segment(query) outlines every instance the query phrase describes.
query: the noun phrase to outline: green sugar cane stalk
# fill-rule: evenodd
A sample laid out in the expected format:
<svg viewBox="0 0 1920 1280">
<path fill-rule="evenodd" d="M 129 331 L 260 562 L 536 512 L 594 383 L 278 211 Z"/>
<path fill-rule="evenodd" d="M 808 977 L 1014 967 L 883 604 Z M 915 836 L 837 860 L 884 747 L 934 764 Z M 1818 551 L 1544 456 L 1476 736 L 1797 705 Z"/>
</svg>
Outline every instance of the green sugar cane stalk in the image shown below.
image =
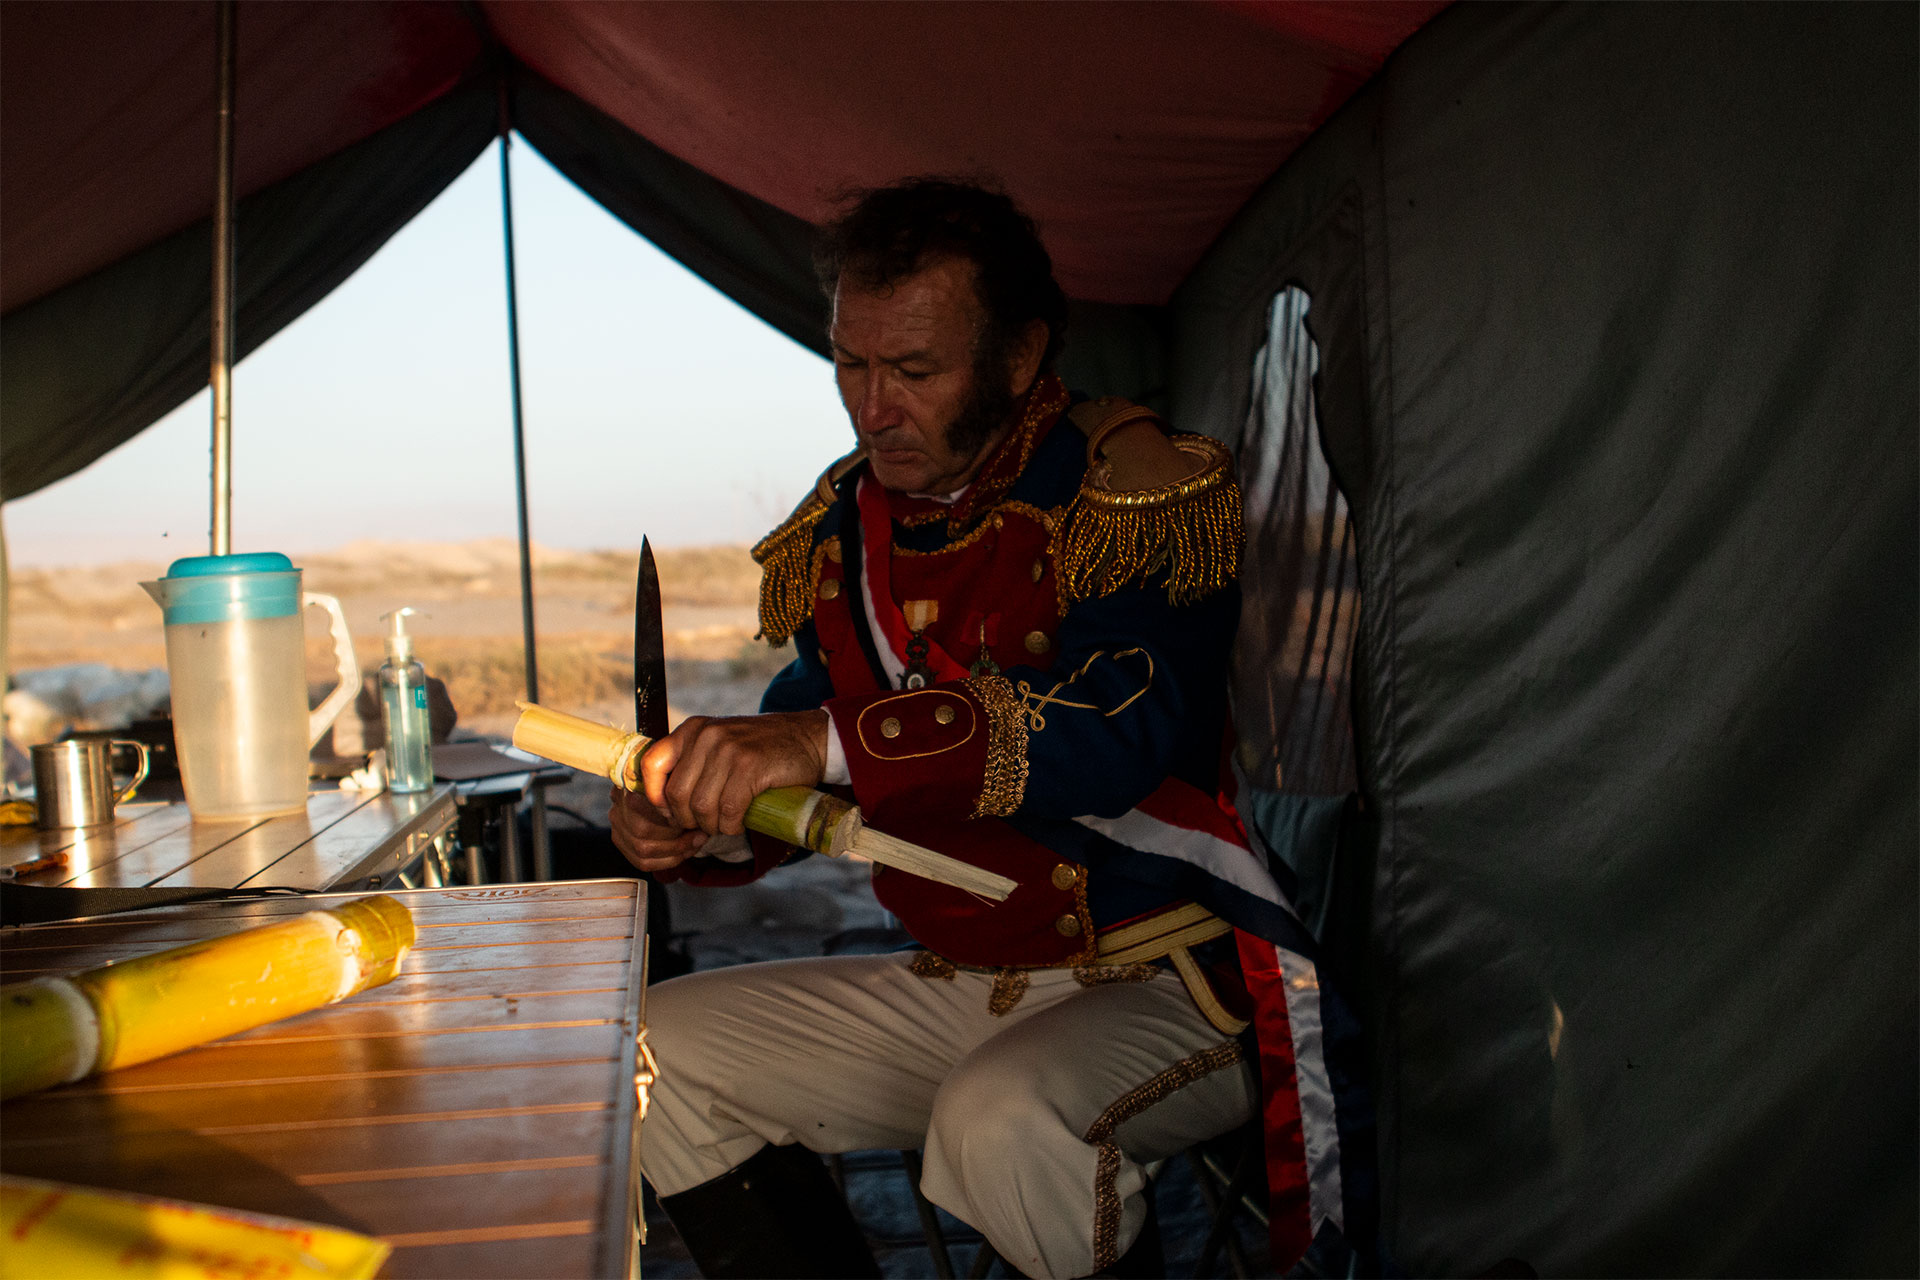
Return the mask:
<svg viewBox="0 0 1920 1280">
<path fill-rule="evenodd" d="M 750 803 L 745 818 L 745 824 L 750 830 L 832 857 L 842 856 L 852 845 L 863 825 L 857 808 L 848 802 L 826 793 L 801 786 L 774 788 L 760 794 Z"/>
</svg>

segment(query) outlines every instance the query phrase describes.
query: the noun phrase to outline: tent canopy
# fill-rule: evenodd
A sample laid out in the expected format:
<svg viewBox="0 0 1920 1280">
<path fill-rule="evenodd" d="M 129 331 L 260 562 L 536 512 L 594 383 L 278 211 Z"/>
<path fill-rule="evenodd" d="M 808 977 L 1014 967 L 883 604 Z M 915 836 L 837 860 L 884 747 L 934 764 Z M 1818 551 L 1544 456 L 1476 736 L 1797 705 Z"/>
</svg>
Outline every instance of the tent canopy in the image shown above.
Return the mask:
<svg viewBox="0 0 1920 1280">
<path fill-rule="evenodd" d="M 1075 304 L 1065 372 L 1082 389 L 1150 398 L 1180 425 L 1234 442 L 1247 477 L 1250 554 L 1236 709 L 1266 771 L 1245 810 L 1315 846 L 1315 913 L 1374 1044 L 1385 1241 L 1411 1272 L 1477 1274 L 1514 1255 L 1548 1274 L 1909 1274 L 1919 1268 L 1920 1126 L 1920 296 L 1915 6 L 1382 5 L 606 5 L 243 4 L 240 15 L 238 352 L 252 349 L 342 280 L 497 138 L 503 116 L 593 198 L 775 326 L 817 348 L 824 320 L 806 241 L 837 187 L 927 171 L 993 170 L 1038 217 Z M 0 408 L 6 497 L 65 476 L 186 399 L 206 377 L 213 54 L 210 5 L 0 5 Z"/>
<path fill-rule="evenodd" d="M 1053 6 L 599 4 L 568 0 L 533 5 L 488 2 L 468 11 L 448 0 L 304 1 L 241 6 L 236 191 L 247 197 L 413 114 L 477 74 L 493 40 L 523 66 L 716 179 L 809 222 L 820 219 L 838 188 L 920 172 L 991 171 L 1041 220 L 1068 293 L 1100 302 L 1162 303 L 1255 188 L 1443 2 L 1410 0 L 1364 5 Z M 213 6 L 117 1 L 93 5 L 30 2 L 7 5 L 0 59 L 0 139 L 9 178 L 0 197 L 0 311 L 9 312 L 205 218 L 212 200 Z"/>
<path fill-rule="evenodd" d="M 992 173 L 1038 218 L 1080 318 L 1079 361 L 1144 370 L 1156 365 L 1156 338 L 1114 304 L 1159 306 L 1248 197 L 1442 2 L 1177 5 L 737 5 L 298 0 L 240 6 L 236 103 L 237 355 L 246 355 L 345 278 L 454 178 L 509 119 L 579 186 L 731 296 L 807 346 L 821 347 L 823 310 L 807 269 L 808 232 L 845 188 L 923 172 Z M 212 194 L 213 6 L 127 0 L 88 6 L 23 0 L 0 11 L 0 155 L 0 306 L 5 326 L 0 399 L 11 455 L 0 496 L 18 497 L 75 471 L 188 398 L 203 382 L 200 358 L 183 336 L 202 331 Z M 1151 396 L 1159 381 L 1151 372 L 1115 388 Z"/>
</svg>

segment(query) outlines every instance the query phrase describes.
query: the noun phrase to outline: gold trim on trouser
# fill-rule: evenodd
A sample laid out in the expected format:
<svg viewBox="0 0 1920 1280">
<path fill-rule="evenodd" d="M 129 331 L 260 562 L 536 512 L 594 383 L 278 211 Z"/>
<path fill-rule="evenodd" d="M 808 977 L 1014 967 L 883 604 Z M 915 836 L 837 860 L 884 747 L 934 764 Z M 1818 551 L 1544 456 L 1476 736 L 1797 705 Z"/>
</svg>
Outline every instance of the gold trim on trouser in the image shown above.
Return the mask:
<svg viewBox="0 0 1920 1280">
<path fill-rule="evenodd" d="M 1083 1140 L 1096 1147 L 1097 1159 L 1094 1193 L 1093 1255 L 1094 1271 L 1106 1270 L 1118 1260 L 1118 1234 L 1123 1203 L 1114 1185 L 1122 1156 L 1114 1135 L 1119 1125 L 1176 1091 L 1214 1072 L 1242 1061 L 1244 1056 L 1240 1043 L 1230 1040 L 1175 1063 L 1111 1104 L 1088 1128 Z"/>
<path fill-rule="evenodd" d="M 1244 1031 L 1249 1023 L 1234 1017 L 1223 1006 L 1189 948 L 1231 932 L 1232 926 L 1197 903 L 1187 903 L 1149 918 L 1106 931 L 1097 938 L 1098 954 L 1095 964 L 1102 967 L 1142 963 L 1168 957 L 1203 1015 L 1222 1033 L 1233 1037 Z"/>
</svg>

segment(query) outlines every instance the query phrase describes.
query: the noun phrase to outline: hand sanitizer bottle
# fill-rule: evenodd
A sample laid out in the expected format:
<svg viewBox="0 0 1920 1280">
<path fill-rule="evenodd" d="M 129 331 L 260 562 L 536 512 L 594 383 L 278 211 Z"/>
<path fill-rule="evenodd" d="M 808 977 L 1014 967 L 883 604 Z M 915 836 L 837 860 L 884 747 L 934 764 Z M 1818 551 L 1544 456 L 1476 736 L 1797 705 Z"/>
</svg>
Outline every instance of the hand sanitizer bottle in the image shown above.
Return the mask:
<svg viewBox="0 0 1920 1280">
<path fill-rule="evenodd" d="M 419 612 L 406 606 L 382 617 L 392 623 L 386 643 L 386 659 L 378 673 L 388 775 L 388 789 L 399 794 L 429 790 L 434 782 L 430 751 L 431 735 L 425 669 L 412 655 L 412 640 L 405 630 L 405 619 Z"/>
</svg>

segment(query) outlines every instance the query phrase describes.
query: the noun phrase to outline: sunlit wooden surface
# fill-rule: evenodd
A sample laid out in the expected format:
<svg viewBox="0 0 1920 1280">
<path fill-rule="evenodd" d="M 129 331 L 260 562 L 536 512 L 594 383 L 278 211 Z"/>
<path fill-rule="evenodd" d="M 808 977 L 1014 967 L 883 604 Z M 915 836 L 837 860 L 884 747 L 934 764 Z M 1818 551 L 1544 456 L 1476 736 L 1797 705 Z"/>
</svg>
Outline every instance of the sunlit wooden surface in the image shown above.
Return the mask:
<svg viewBox="0 0 1920 1280">
<path fill-rule="evenodd" d="M 645 897 L 637 881 L 615 880 L 398 891 L 415 915 L 420 937 L 396 980 L 341 1003 L 166 1059 L 8 1102 L 0 1110 L 0 1167 L 11 1173 L 156 1194 L 328 1223 L 384 1238 L 396 1248 L 382 1274 L 394 1277 L 626 1276 L 635 1181 L 628 1160 L 633 1116 L 636 1033 L 642 1018 Z M 85 968 L 355 896 L 327 895 L 175 907 L 76 922 L 0 930 L 0 973 L 6 981 Z"/>
<path fill-rule="evenodd" d="M 310 795 L 306 813 L 252 821 L 195 824 L 184 803 L 126 806 L 111 825 L 43 833 L 32 827 L 0 827 L 0 867 L 10 866 L 65 852 L 68 865 L 20 877 L 19 884 L 81 888 L 165 887 L 339 889 L 391 886 L 394 874 L 418 859 L 423 845 L 455 824 L 456 808 L 452 786 L 441 784 L 430 791 L 410 794 L 321 791 Z"/>
</svg>

